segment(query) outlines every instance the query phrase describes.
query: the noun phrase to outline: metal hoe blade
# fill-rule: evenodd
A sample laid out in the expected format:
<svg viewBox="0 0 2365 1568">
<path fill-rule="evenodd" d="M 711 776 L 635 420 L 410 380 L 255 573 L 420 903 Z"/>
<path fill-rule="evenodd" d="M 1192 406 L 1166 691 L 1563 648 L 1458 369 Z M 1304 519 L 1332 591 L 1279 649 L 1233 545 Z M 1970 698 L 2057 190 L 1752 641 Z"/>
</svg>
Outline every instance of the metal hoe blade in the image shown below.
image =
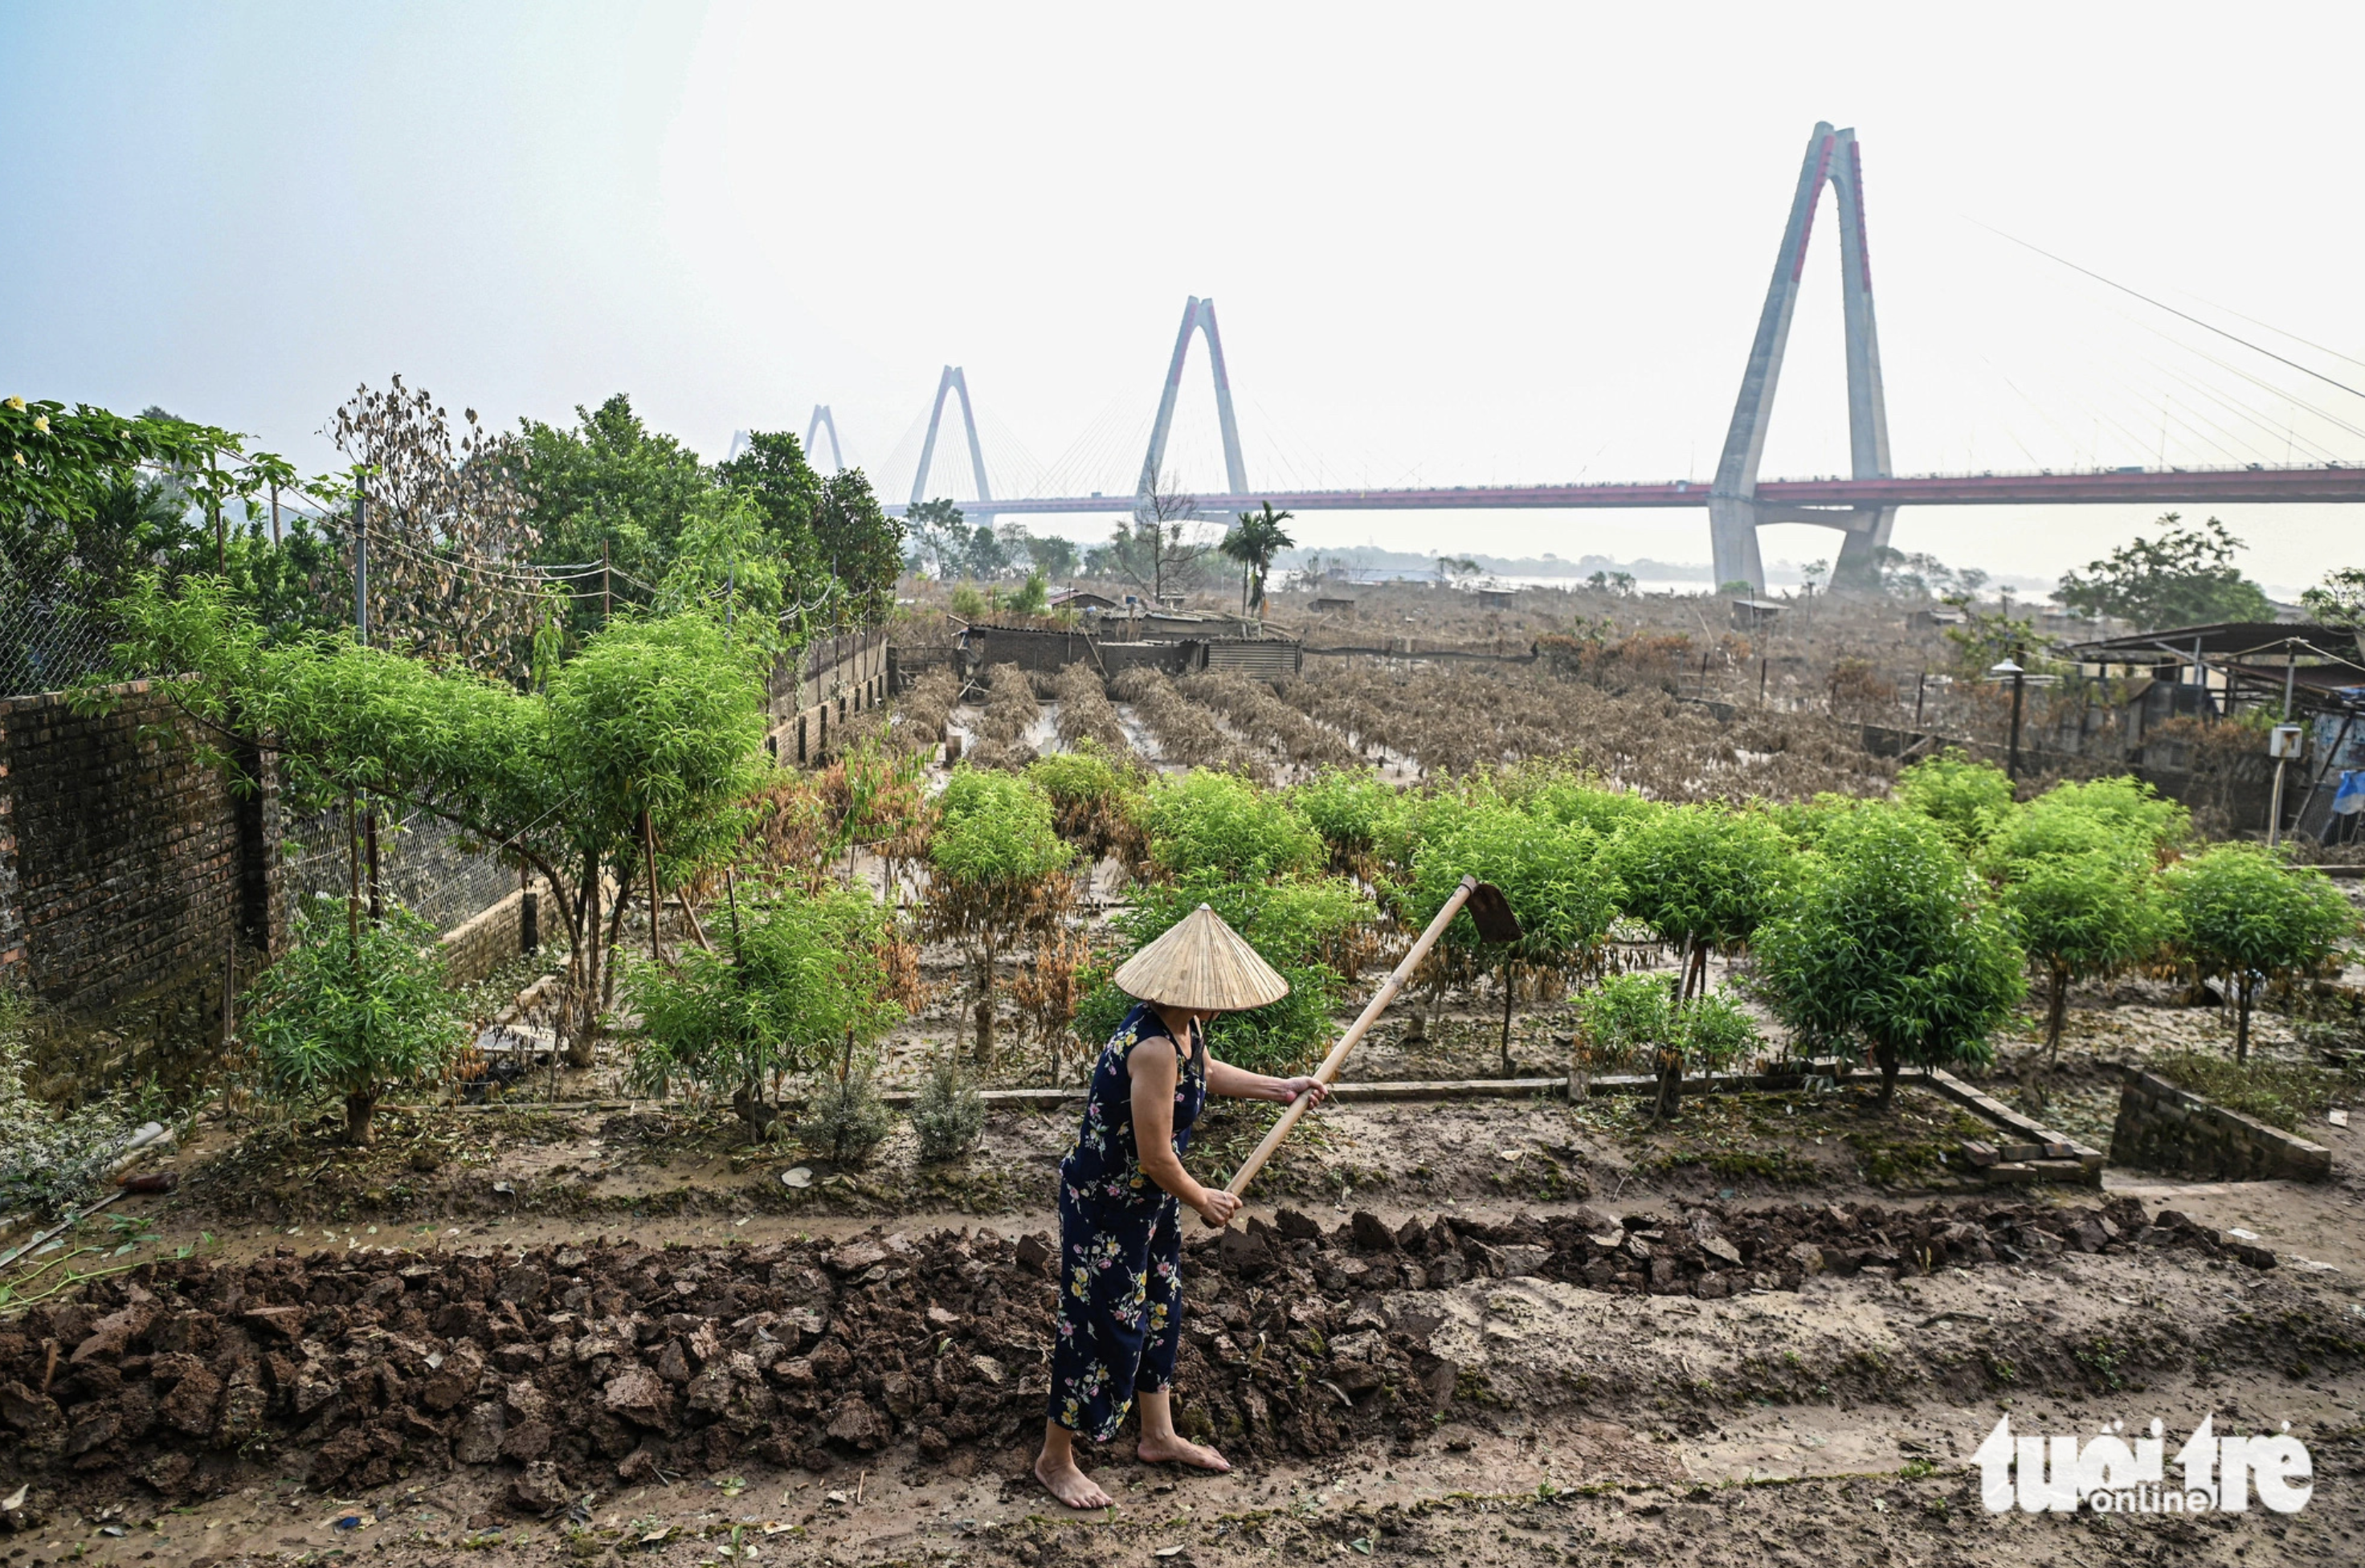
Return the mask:
<svg viewBox="0 0 2365 1568">
<path fill-rule="evenodd" d="M 1506 944 L 1518 941 L 1522 935 L 1520 926 L 1502 891 L 1494 885 L 1481 882 L 1475 885 L 1464 905 L 1484 941 L 1490 944 Z"/>
</svg>

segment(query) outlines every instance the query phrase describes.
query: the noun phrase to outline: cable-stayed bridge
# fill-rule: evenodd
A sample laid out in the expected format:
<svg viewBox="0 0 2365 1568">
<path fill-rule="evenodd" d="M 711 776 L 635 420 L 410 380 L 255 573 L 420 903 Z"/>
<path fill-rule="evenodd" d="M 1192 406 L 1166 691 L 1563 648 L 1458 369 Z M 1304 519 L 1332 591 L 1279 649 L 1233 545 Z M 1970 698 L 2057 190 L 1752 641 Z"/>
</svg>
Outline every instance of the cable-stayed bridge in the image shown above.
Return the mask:
<svg viewBox="0 0 2365 1568">
<path fill-rule="evenodd" d="M 1819 124 L 1810 137 L 1715 476 L 1709 481 L 1334 488 L 1257 488 L 1245 471 L 1238 418 L 1212 299 L 1187 301 L 1134 494 L 994 496 L 963 368 L 946 366 L 929 415 L 908 505 L 925 499 L 947 404 L 959 411 L 975 498 L 959 502 L 965 515 L 985 519 L 1023 514 L 1171 515 L 1172 498 L 1160 496 L 1170 435 L 1194 337 L 1203 338 L 1213 380 L 1227 490 L 1187 498 L 1197 516 L 1224 517 L 1267 504 L 1292 511 L 1703 509 L 1708 512 L 1716 581 L 1765 585 L 1756 531 L 1765 524 L 1808 523 L 1840 532 L 1839 572 L 1863 566 L 1889 541 L 1901 506 L 2128 504 L 2165 507 L 2292 503 L 2365 503 L 2365 465 L 2255 463 L 2225 467 L 2148 465 L 2076 470 L 1902 476 L 1893 473 L 1865 222 L 1860 150 L 1854 131 Z M 1768 480 L 1758 474 L 1819 200 L 1831 186 L 1838 216 L 1850 445 L 1848 477 Z M 2365 393 L 2238 338 L 2234 341 L 2356 396 Z M 836 429 L 826 406 L 814 409 L 813 434 L 825 428 L 837 456 Z M 2188 315 L 2209 331 L 2233 335 Z"/>
</svg>

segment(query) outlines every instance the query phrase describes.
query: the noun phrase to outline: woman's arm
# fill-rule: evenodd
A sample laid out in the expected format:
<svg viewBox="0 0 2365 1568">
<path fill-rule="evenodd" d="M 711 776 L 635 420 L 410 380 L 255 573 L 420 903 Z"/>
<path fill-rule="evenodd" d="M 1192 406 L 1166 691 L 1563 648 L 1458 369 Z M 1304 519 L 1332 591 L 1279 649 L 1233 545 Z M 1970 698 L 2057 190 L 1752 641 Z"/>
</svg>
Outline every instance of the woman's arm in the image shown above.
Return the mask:
<svg viewBox="0 0 2365 1568">
<path fill-rule="evenodd" d="M 1227 1064 L 1210 1057 L 1207 1062 L 1207 1089 L 1211 1094 L 1287 1103 L 1311 1090 L 1315 1107 L 1322 1103 L 1328 1094 L 1328 1086 L 1309 1075 L 1282 1079 L 1256 1073 Z"/>
<path fill-rule="evenodd" d="M 1220 1227 L 1240 1208 L 1240 1199 L 1227 1192 L 1205 1187 L 1190 1175 L 1172 1149 L 1172 1114 L 1179 1070 L 1172 1041 L 1163 1035 L 1142 1039 L 1127 1056 L 1132 1124 L 1139 1168 L 1162 1189 L 1201 1215 L 1210 1226 Z"/>
</svg>

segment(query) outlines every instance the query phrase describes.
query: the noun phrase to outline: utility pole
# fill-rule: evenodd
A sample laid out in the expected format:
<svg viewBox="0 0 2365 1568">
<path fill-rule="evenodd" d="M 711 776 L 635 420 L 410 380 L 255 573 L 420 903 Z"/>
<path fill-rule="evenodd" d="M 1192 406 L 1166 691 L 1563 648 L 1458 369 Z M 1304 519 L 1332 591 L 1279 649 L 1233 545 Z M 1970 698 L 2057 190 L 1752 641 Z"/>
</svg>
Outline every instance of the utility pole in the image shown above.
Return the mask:
<svg viewBox="0 0 2365 1568">
<path fill-rule="evenodd" d="M 2009 678 L 2012 687 L 2012 699 L 2008 751 L 2007 778 L 2017 782 L 2020 761 L 2020 739 L 2025 670 L 2016 660 L 2021 649 L 2014 647 L 2013 655 L 1990 668 L 1990 677 L 1999 679 Z"/>
<path fill-rule="evenodd" d="M 227 551 L 226 528 L 220 505 L 218 452 L 208 450 L 207 464 L 209 482 L 207 487 L 208 502 L 217 540 L 217 566 L 219 575 L 227 577 Z"/>
<path fill-rule="evenodd" d="M 367 524 L 364 496 L 357 487 L 353 502 L 356 595 L 355 604 L 357 637 L 364 648 L 369 645 Z M 362 826 L 366 866 L 369 916 L 374 926 L 382 921 L 376 815 L 373 807 L 364 811 Z"/>
<path fill-rule="evenodd" d="M 2270 849 L 2278 845 L 2285 794 L 2286 773 L 2290 758 L 2297 750 L 2301 735 L 2293 722 L 2293 707 L 2295 693 L 2295 648 L 2286 640 L 2286 678 L 2280 724 L 2270 742 L 2276 763 L 2266 842 Z"/>
<path fill-rule="evenodd" d="M 357 634 L 362 646 L 369 644 L 367 531 L 364 497 L 357 490 L 353 500 L 354 555 L 356 588 L 355 608 Z"/>
<path fill-rule="evenodd" d="M 603 538 L 602 544 L 601 575 L 602 589 L 602 610 L 601 624 L 604 630 L 609 622 L 612 608 L 610 561 L 610 543 Z"/>
</svg>

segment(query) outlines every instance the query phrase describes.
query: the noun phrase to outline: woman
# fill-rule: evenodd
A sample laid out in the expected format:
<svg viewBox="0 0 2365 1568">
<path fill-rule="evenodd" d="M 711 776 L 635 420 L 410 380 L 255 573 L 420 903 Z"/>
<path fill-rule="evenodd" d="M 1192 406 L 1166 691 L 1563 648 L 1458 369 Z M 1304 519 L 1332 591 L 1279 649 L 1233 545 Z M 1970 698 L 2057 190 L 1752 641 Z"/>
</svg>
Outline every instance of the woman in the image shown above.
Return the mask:
<svg viewBox="0 0 2365 1568">
<path fill-rule="evenodd" d="M 1077 1145 L 1061 1164 L 1059 1294 L 1048 1417 L 1035 1473 L 1059 1501 L 1078 1509 L 1106 1507 L 1112 1500 L 1079 1467 L 1073 1449 L 1077 1434 L 1103 1443 L 1114 1438 L 1137 1397 L 1140 1406 L 1139 1458 L 1220 1472 L 1230 1466 L 1216 1450 L 1182 1439 L 1174 1428 L 1171 1386 L 1182 1327 L 1179 1208 L 1187 1205 L 1218 1228 L 1239 1210 L 1238 1197 L 1200 1185 L 1181 1163 L 1191 1128 L 1209 1093 L 1285 1103 L 1309 1092 L 1318 1105 L 1328 1088 L 1310 1077 L 1277 1079 L 1240 1070 L 1207 1057 L 1203 1023 L 1219 1013 L 1263 1005 L 1287 995 L 1288 984 L 1205 904 L 1119 967 L 1113 982 L 1138 1000 L 1095 1063 Z"/>
</svg>

